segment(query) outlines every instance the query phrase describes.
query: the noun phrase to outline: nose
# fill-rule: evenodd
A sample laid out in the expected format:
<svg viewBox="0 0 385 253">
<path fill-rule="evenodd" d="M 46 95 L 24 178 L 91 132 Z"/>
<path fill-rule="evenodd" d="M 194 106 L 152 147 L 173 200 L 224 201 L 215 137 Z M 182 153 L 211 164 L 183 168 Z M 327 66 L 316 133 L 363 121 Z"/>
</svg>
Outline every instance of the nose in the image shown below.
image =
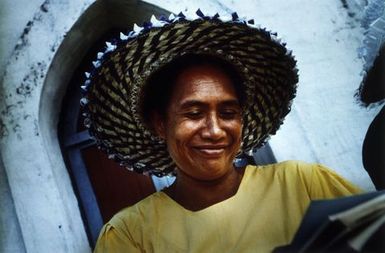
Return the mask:
<svg viewBox="0 0 385 253">
<path fill-rule="evenodd" d="M 208 115 L 205 121 L 205 125 L 201 133 L 202 133 L 202 138 L 216 141 L 221 139 L 225 137 L 225 131 L 221 125 L 221 124 L 220 120 L 216 114 L 217 113 L 210 113 L 212 114 Z"/>
</svg>

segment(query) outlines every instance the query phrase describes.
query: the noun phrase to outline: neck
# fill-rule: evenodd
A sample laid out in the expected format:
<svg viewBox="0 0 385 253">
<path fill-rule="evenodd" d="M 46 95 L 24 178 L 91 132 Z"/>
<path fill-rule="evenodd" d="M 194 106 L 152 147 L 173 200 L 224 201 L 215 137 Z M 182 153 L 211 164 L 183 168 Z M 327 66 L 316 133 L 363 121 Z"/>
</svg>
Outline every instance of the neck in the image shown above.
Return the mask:
<svg viewBox="0 0 385 253">
<path fill-rule="evenodd" d="M 221 177 L 210 181 L 199 180 L 192 178 L 178 170 L 176 181 L 168 188 L 163 191 L 175 201 L 186 209 L 193 211 L 197 211 L 215 204 L 234 196 L 237 192 L 244 173 L 244 168 L 236 169 L 234 168 Z"/>
</svg>

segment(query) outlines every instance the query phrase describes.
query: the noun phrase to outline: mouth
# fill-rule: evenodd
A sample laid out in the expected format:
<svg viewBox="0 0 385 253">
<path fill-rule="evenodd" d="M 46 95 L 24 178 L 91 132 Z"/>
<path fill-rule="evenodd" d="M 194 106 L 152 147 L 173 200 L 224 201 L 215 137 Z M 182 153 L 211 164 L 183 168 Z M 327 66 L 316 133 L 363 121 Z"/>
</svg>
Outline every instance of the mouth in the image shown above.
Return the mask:
<svg viewBox="0 0 385 253">
<path fill-rule="evenodd" d="M 209 158 L 213 158 L 221 156 L 225 151 L 226 147 L 225 145 L 221 145 L 213 146 L 209 145 L 211 146 L 202 146 L 194 147 L 194 149 L 198 151 L 201 154 Z"/>
</svg>

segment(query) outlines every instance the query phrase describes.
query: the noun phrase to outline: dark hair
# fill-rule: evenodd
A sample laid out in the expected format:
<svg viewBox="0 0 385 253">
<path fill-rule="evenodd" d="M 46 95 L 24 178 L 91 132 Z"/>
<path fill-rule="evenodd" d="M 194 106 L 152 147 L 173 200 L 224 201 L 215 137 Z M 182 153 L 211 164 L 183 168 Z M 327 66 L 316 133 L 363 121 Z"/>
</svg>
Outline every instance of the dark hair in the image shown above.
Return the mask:
<svg viewBox="0 0 385 253">
<path fill-rule="evenodd" d="M 220 70 L 229 78 L 235 89 L 237 97 L 242 108 L 245 100 L 245 92 L 243 80 L 239 72 L 234 65 L 216 56 L 200 54 L 186 54 L 171 61 L 150 75 L 142 91 L 140 102 L 141 114 L 144 124 L 151 130 L 153 130 L 152 123 L 152 117 L 153 113 L 158 113 L 161 117 L 165 117 L 172 94 L 173 89 L 177 79 L 183 71 L 192 67 L 201 66 L 212 66 Z"/>
</svg>

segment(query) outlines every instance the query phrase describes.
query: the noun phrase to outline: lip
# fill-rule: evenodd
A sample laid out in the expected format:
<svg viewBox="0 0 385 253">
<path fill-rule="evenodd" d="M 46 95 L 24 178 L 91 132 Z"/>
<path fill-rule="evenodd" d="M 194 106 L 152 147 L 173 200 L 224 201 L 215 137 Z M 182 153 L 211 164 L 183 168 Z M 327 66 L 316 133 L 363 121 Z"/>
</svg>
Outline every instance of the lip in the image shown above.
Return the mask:
<svg viewBox="0 0 385 253">
<path fill-rule="evenodd" d="M 212 158 L 221 156 L 225 151 L 226 145 L 205 145 L 201 146 L 197 146 L 193 148 L 198 151 L 201 154 L 209 158 Z"/>
</svg>

